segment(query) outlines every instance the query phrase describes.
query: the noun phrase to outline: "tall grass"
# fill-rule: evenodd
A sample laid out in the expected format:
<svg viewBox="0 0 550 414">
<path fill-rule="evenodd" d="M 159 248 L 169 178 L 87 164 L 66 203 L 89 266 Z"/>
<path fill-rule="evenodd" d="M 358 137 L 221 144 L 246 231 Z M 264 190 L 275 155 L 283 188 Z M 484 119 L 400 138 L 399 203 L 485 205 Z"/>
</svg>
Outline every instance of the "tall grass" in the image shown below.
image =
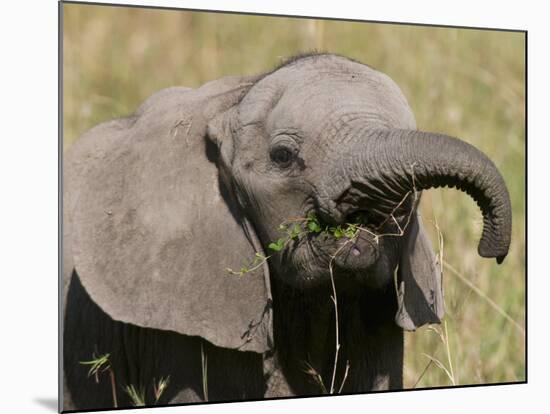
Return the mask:
<svg viewBox="0 0 550 414">
<path fill-rule="evenodd" d="M 452 384 L 447 373 L 422 355 L 442 361 L 448 361 L 448 352 L 452 352 L 453 376 L 461 384 L 488 383 L 525 380 L 525 142 L 524 35 L 519 33 L 294 19 L 284 18 L 119 8 L 86 5 L 64 4 L 63 96 L 64 100 L 64 148 L 69 147 L 85 130 L 102 121 L 129 114 L 147 97 L 161 88 L 176 85 L 195 87 L 209 80 L 232 74 L 255 74 L 266 70 L 292 54 L 316 49 L 339 53 L 364 62 L 386 73 L 399 84 L 415 113 L 419 129 L 457 136 L 486 152 L 503 174 L 511 195 L 513 212 L 512 247 L 503 265 L 478 257 L 476 248 L 482 225 L 481 215 L 471 199 L 460 192 L 442 189 L 424 192 L 421 207 L 422 214 L 435 246 L 439 246 L 436 222 L 444 239 L 444 274 L 447 346 L 428 327 L 406 335 L 405 387 L 432 387 Z"/>
</svg>

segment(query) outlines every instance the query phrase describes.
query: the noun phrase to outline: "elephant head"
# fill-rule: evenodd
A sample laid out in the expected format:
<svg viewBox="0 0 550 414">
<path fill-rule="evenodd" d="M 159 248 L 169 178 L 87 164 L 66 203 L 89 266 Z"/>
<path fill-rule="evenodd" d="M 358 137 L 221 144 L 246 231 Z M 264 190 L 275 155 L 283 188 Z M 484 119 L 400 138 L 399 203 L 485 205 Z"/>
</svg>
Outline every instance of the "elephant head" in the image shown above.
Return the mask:
<svg viewBox="0 0 550 414">
<path fill-rule="evenodd" d="M 499 263 L 506 257 L 510 241 L 511 213 L 509 197 L 503 179 L 492 162 L 476 148 L 455 138 L 416 130 L 414 117 L 401 91 L 389 77 L 365 65 L 346 58 L 328 54 L 299 57 L 266 74 L 250 78 L 225 78 L 192 90 L 173 88 L 154 94 L 133 116 L 94 128 L 66 154 L 65 181 L 65 260 L 77 271 L 87 292 L 115 320 L 203 337 L 218 346 L 263 352 L 272 347 L 271 283 L 280 283 L 304 290 L 334 282 L 345 290 L 378 289 L 393 283 L 397 268 L 398 324 L 408 330 L 440 319 L 443 312 L 441 276 L 434 253 L 416 212 L 421 190 L 444 186 L 454 187 L 471 195 L 482 210 L 484 226 L 477 252 L 484 257 L 495 257 Z M 282 250 L 241 277 L 228 274 L 227 268 L 236 269 L 255 255 L 268 256 L 268 245 L 280 237 L 280 224 L 313 216 L 322 230 L 353 224 L 359 229 L 351 240 L 326 231 L 308 232 L 286 242 Z"/>
</svg>

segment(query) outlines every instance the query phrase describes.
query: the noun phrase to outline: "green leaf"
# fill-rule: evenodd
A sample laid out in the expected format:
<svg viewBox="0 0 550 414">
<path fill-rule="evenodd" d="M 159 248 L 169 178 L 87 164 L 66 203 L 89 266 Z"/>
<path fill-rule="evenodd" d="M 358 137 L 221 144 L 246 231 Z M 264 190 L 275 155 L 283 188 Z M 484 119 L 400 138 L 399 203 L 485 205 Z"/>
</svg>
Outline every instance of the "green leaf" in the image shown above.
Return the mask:
<svg viewBox="0 0 550 414">
<path fill-rule="evenodd" d="M 292 229 L 289 235 L 290 238 L 293 239 L 294 239 L 299 236 L 302 230 L 300 226 L 297 224 L 295 224 Z"/>
<path fill-rule="evenodd" d="M 337 240 L 343 237 L 344 235 L 344 233 L 341 227 L 339 226 L 333 229 L 333 235 Z"/>
<path fill-rule="evenodd" d="M 316 220 L 312 220 L 307 223 L 307 224 L 309 231 L 313 232 L 318 233 L 321 231 L 321 227 L 317 221 Z"/>
<path fill-rule="evenodd" d="M 269 250 L 270 249 L 278 252 L 279 251 L 284 247 L 285 240 L 281 238 L 276 241 L 278 242 L 273 243 L 273 242 L 268 245 Z"/>
<path fill-rule="evenodd" d="M 356 225 L 350 224 L 345 228 L 344 233 L 346 237 L 351 239 L 355 237 L 358 230 Z"/>
</svg>

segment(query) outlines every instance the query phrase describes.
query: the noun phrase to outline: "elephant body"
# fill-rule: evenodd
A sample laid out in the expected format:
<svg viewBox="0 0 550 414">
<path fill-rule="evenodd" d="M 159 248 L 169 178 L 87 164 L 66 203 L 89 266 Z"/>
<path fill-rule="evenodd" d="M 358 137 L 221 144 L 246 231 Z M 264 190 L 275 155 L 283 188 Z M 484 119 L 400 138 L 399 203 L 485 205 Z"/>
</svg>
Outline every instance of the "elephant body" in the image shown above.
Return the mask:
<svg viewBox="0 0 550 414">
<path fill-rule="evenodd" d="M 63 247 L 64 299 L 63 353 L 65 409 L 96 409 L 134 405 L 125 389 L 131 385 L 143 391 L 145 405 L 242 400 L 335 393 L 351 393 L 402 388 L 403 331 L 441 321 L 443 310 L 441 270 L 416 210 L 422 190 L 447 185 L 469 193 L 481 207 L 485 226 L 478 249 L 481 256 L 504 260 L 510 241 L 511 212 L 507 189 L 494 164 L 478 150 L 455 138 L 417 131 L 412 113 L 397 85 L 386 76 L 365 65 L 340 56 L 321 54 L 295 57 L 267 74 L 251 77 L 231 77 L 213 81 L 197 89 L 170 88 L 153 95 L 132 116 L 98 125 L 78 140 L 64 156 Z M 94 376 L 83 362 L 108 354 L 110 363 Z M 169 377 L 169 384 L 158 399 L 154 392 L 159 380 Z"/>
<path fill-rule="evenodd" d="M 111 354 L 110 361 L 117 385 L 117 402 L 119 407 L 133 404 L 123 389 L 124 384 L 143 384 L 147 403 L 154 400 L 152 380 L 170 376 L 170 385 L 157 404 L 181 404 L 210 401 L 254 400 L 290 396 L 321 395 L 328 392 L 335 356 L 334 316 L 329 291 L 305 292 L 283 286 L 280 292 L 274 292 L 274 312 L 275 352 L 261 354 L 218 347 L 199 337 L 183 335 L 175 332 L 142 327 L 113 320 L 88 295 L 77 274 L 72 274 L 66 307 L 74 311 L 66 314 L 64 326 L 64 362 L 65 380 L 70 386 L 65 391 L 66 409 L 85 407 L 99 409 L 113 406 L 112 388 L 108 376 L 104 374 L 97 383 L 86 374 L 88 370 L 79 363 L 88 360 L 92 354 Z M 342 345 L 335 384 L 339 392 L 351 393 L 402 388 L 403 332 L 393 321 L 397 303 L 394 292 L 389 289 L 385 292 L 363 292 L 359 295 L 342 295 L 338 297 L 342 321 L 340 332 Z M 324 379 L 322 386 L 315 378 L 316 372 Z"/>
<path fill-rule="evenodd" d="M 210 400 L 256 399 L 262 398 L 264 381 L 262 355 L 252 352 L 244 352 L 216 347 L 198 337 L 186 336 L 175 332 L 141 327 L 113 320 L 93 302 L 83 287 L 76 273 L 72 277 L 67 304 L 68 309 L 81 309 L 81 312 L 68 313 L 65 322 L 64 349 L 65 353 L 64 368 L 71 404 L 64 409 L 82 408 L 97 409 L 113 407 L 111 384 L 107 375 L 102 374 L 98 384 L 87 375 L 88 369 L 78 363 L 91 359 L 92 353 L 101 354 L 110 353 L 110 360 L 117 385 L 117 401 L 119 407 L 133 406 L 129 396 L 123 391 L 123 387 L 130 384 L 146 387 L 145 401 L 151 404 L 154 400 L 152 385 L 154 379 L 170 377 L 169 385 L 158 404 L 173 404 L 205 401 L 205 394 L 202 381 L 203 377 L 202 354 L 206 357 L 207 394 Z"/>
</svg>

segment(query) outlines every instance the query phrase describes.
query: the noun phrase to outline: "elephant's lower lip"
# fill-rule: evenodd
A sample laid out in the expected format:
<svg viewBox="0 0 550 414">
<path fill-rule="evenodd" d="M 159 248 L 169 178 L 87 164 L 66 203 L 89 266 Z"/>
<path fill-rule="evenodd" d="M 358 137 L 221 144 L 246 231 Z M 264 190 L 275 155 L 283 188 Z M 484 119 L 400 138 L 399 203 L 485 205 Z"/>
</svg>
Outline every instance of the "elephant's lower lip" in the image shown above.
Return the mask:
<svg viewBox="0 0 550 414">
<path fill-rule="evenodd" d="M 357 269 L 366 268 L 372 265 L 378 256 L 378 249 L 376 243 L 367 236 L 359 235 L 356 240 L 347 240 L 342 244 L 340 246 L 334 255 L 334 261 L 337 267 L 344 268 L 350 268 Z"/>
</svg>

